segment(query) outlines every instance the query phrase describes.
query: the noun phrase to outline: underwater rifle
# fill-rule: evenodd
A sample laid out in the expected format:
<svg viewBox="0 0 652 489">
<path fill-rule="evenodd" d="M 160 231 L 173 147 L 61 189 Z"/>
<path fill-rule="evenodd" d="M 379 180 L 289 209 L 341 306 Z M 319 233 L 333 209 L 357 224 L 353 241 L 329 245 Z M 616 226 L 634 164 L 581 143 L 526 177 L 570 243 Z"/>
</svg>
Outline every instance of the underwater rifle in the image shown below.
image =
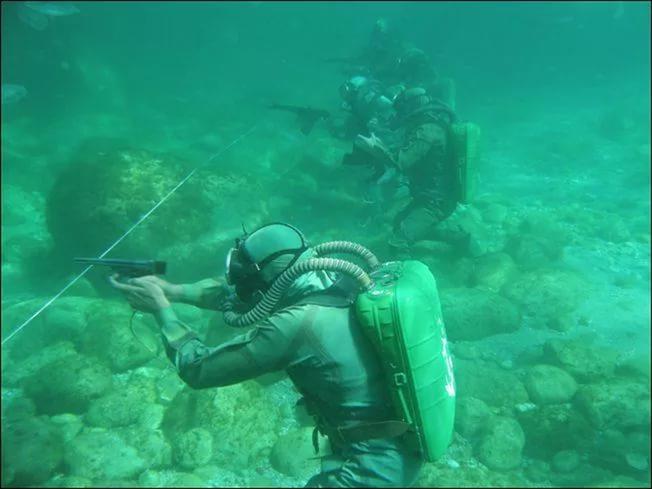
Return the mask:
<svg viewBox="0 0 652 489">
<path fill-rule="evenodd" d="M 162 261 L 148 260 L 133 260 L 113 259 L 91 258 L 74 258 L 74 262 L 83 263 L 89 265 L 93 265 L 108 266 L 120 275 L 133 278 L 149 275 L 163 275 L 166 271 L 166 262 Z"/>
</svg>

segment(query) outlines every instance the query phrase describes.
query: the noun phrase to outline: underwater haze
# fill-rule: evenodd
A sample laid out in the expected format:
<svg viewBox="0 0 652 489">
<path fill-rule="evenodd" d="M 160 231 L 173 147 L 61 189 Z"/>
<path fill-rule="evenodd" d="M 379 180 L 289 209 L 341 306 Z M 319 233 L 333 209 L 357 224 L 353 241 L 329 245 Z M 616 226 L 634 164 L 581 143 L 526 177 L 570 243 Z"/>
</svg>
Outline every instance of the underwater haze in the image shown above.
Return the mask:
<svg viewBox="0 0 652 489">
<path fill-rule="evenodd" d="M 96 266 L 85 273 L 76 256 L 166 260 L 166 279 L 176 284 L 225 275 L 225 255 L 242 232 L 276 220 L 299 227 L 312 245 L 338 239 L 368 246 L 383 262 L 404 259 L 389 242 L 395 217 L 409 201 L 407 186 L 370 176 L 374 169 L 342 164 L 353 145 L 340 87 L 353 76 L 368 76 L 374 29 L 385 25 L 406 52 L 418 52 L 438 79 L 450 80 L 448 99 L 459 121 L 474 123 L 482 130 L 475 193 L 443 222 L 440 230 L 410 245 L 409 258 L 425 263 L 436 278 L 454 366 L 457 389 L 455 430 L 449 450 L 439 461 L 426 463 L 414 485 L 421 487 L 650 487 L 650 2 L 1 2 L 2 164 L 2 487 L 301 487 L 321 469 L 312 444 L 313 421 L 300 410 L 299 394 L 282 370 L 226 387 L 194 390 L 183 383 L 165 353 L 156 322 L 147 313 L 134 316 L 128 302 L 107 284 L 108 268 Z M 226 326 L 220 313 L 175 303 L 172 308 L 208 345 L 217 345 L 240 333 Z M 305 129 L 299 116 L 274 104 L 327 111 Z M 463 231 L 476 245 L 471 251 L 438 238 Z M 387 86 L 419 85 L 398 75 Z"/>
</svg>

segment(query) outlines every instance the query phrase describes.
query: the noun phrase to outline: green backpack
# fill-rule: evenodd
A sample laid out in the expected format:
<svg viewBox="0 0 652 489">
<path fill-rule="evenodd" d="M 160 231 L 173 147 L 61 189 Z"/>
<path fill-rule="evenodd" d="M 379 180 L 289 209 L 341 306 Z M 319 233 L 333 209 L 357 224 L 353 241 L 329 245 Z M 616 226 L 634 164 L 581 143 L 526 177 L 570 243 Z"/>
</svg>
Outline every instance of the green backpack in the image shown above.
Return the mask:
<svg viewBox="0 0 652 489">
<path fill-rule="evenodd" d="M 435 461 L 445 452 L 452 438 L 455 412 L 455 384 L 452 361 L 448 346 L 435 279 L 426 265 L 420 261 L 386 262 L 370 275 L 376 283 L 372 289 L 358 295 L 354 307 L 358 321 L 380 355 L 387 377 L 393 403 L 398 417 L 410 426 L 409 431 L 413 432 L 423 457 L 428 461 Z"/>
</svg>

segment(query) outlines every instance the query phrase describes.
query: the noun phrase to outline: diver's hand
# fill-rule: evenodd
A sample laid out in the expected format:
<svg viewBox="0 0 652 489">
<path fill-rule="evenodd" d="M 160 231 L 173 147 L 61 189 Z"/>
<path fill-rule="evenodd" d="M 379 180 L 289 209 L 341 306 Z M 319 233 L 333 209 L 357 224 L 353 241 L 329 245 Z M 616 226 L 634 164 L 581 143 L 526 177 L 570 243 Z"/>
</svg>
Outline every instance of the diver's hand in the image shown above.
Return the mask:
<svg viewBox="0 0 652 489">
<path fill-rule="evenodd" d="M 123 292 L 131 306 L 135 309 L 143 312 L 156 313 L 170 306 L 170 304 L 162 288 L 151 280 L 145 280 L 144 277 L 127 279 L 125 282 L 118 282 L 119 275 L 115 274 L 109 277 L 109 281 L 113 287 Z"/>
<path fill-rule="evenodd" d="M 139 277 L 139 280 L 149 282 L 160 287 L 163 291 L 167 299 L 172 302 L 179 301 L 183 299 L 183 286 L 180 284 L 174 284 L 167 281 L 157 276 L 153 275 L 149 275 L 145 276 Z"/>
<path fill-rule="evenodd" d="M 355 147 L 356 147 L 373 157 L 379 159 L 385 163 L 393 163 L 393 159 L 390 154 L 389 151 L 381 139 L 380 139 L 372 132 L 370 137 L 366 137 L 360 134 L 356 136 L 354 143 Z"/>
</svg>

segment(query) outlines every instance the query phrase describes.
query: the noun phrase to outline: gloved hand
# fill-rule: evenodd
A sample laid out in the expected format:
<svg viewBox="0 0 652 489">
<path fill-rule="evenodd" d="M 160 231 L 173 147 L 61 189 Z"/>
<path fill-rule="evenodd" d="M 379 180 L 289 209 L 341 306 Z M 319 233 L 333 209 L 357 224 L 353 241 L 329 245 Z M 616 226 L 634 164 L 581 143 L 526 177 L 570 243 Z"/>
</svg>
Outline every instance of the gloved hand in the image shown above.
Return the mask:
<svg viewBox="0 0 652 489">
<path fill-rule="evenodd" d="M 149 275 L 138 278 L 143 281 L 149 282 L 158 286 L 162 289 L 167 299 L 172 302 L 180 300 L 182 298 L 183 290 L 183 286 L 180 284 L 174 284 L 167 281 L 157 276 L 153 275 Z"/>
</svg>

